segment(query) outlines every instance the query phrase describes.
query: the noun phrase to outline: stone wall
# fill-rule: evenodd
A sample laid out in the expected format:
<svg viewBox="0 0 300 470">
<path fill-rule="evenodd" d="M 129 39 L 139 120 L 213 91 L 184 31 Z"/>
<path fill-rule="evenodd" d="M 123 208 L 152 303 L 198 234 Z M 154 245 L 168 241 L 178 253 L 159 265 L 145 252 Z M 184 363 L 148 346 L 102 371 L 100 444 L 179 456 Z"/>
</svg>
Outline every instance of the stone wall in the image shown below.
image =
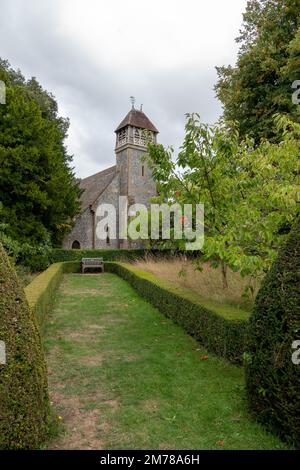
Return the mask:
<svg viewBox="0 0 300 470">
<path fill-rule="evenodd" d="M 116 211 L 117 231 L 118 236 L 118 219 L 119 215 L 118 210 L 119 199 L 120 187 L 119 174 L 117 173 L 113 180 L 95 202 L 92 207 L 96 215 L 97 207 L 101 204 L 111 204 L 115 207 Z M 119 239 L 113 239 L 110 232 L 110 241 L 108 244 L 106 240 L 99 240 L 95 232 L 95 248 L 100 249 L 106 249 L 119 248 Z M 100 218 L 95 215 L 95 231 Z"/>
<path fill-rule="evenodd" d="M 129 205 L 136 203 L 149 205 L 149 199 L 156 195 L 156 185 L 152 177 L 151 171 L 148 166 L 147 162 L 143 160 L 146 152 L 146 148 L 126 144 L 116 152 L 117 172 L 115 177 L 108 186 L 93 204 L 91 208 L 87 208 L 76 220 L 75 226 L 70 234 L 64 240 L 63 247 L 68 249 L 72 248 L 72 244 L 76 239 L 80 244 L 80 248 L 95 248 L 99 249 L 112 248 L 140 248 L 145 246 L 143 241 L 137 241 L 121 240 L 115 239 L 110 235 L 109 243 L 105 240 L 99 240 L 95 233 L 99 217 L 95 216 L 98 205 L 104 203 L 113 204 L 116 210 L 117 228 L 117 234 L 118 236 L 119 206 L 119 196 L 127 196 L 129 201 Z"/>
<path fill-rule="evenodd" d="M 119 173 L 119 183 L 120 195 L 127 195 L 128 193 L 128 148 L 126 148 L 121 151 L 117 153 L 116 154 L 116 158 L 117 170 Z"/>
<path fill-rule="evenodd" d="M 152 177 L 151 171 L 146 161 L 143 160 L 147 150 L 143 148 L 135 148 L 128 146 L 116 154 L 117 161 L 117 165 L 120 175 L 120 194 L 129 196 L 133 202 L 139 203 L 148 204 L 150 198 L 156 195 L 156 185 Z"/>
<path fill-rule="evenodd" d="M 129 206 L 135 203 L 139 203 L 149 205 L 149 199 L 157 194 L 156 189 L 156 184 L 153 179 L 151 171 L 147 163 L 144 159 L 146 152 L 146 148 L 133 147 L 128 145 L 116 153 L 117 166 L 120 176 L 120 195 L 127 195 Z M 119 244 L 119 248 L 131 248 L 136 249 L 145 247 L 145 241 L 141 240 L 132 241 L 130 240 L 121 240 Z"/>
<path fill-rule="evenodd" d="M 73 229 L 71 233 L 65 237 L 63 244 L 63 248 L 71 249 L 73 241 L 77 240 L 80 244 L 80 248 L 84 249 L 85 248 L 92 248 L 93 242 L 93 214 L 90 209 L 91 208 L 86 208 L 77 218 Z"/>
<path fill-rule="evenodd" d="M 151 171 L 146 161 L 144 162 L 145 152 L 138 149 L 129 149 L 129 189 L 128 194 L 133 198 L 134 202 L 149 205 L 149 198 L 150 198 L 156 195 L 156 185 L 152 177 Z"/>
</svg>

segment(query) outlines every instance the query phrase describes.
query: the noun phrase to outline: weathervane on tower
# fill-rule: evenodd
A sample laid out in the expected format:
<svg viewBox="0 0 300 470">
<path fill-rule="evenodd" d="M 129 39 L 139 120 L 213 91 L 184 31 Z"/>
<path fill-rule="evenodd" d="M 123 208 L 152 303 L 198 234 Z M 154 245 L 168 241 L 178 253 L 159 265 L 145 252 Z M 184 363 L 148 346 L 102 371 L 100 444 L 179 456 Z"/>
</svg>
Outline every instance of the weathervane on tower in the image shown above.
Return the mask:
<svg viewBox="0 0 300 470">
<path fill-rule="evenodd" d="M 132 105 L 132 109 L 134 109 L 135 101 L 136 101 L 134 96 L 130 96 L 131 103 Z"/>
</svg>

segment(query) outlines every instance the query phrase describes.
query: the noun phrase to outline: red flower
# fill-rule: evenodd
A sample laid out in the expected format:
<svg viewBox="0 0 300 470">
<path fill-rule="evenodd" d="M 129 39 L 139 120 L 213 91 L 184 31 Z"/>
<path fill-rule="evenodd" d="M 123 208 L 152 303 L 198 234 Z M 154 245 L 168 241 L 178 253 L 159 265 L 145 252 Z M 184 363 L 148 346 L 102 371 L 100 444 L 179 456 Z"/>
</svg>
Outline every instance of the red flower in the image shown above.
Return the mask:
<svg viewBox="0 0 300 470">
<path fill-rule="evenodd" d="M 186 216 L 182 216 L 180 219 L 180 220 L 183 225 L 185 221 L 186 222 L 188 219 Z"/>
</svg>

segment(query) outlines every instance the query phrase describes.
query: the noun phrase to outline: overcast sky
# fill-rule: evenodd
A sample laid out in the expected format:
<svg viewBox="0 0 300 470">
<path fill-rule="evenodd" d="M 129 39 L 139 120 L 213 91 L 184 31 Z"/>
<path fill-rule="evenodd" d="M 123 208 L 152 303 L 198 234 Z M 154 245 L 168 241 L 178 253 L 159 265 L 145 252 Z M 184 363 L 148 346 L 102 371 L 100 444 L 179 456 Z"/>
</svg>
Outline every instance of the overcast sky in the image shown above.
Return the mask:
<svg viewBox="0 0 300 470">
<path fill-rule="evenodd" d="M 8 60 L 14 68 L 19 68 L 27 78 L 35 75 L 42 86 L 54 94 L 59 104 L 60 113 L 70 118 L 71 124 L 67 141 L 69 152 L 74 155 L 74 166 L 77 175 L 83 178 L 115 163 L 114 149 L 115 139 L 114 130 L 130 109 L 130 95 L 136 96 L 136 108 L 143 104 L 143 110 L 159 130 L 159 141 L 165 145 L 179 146 L 183 137 L 186 112 L 198 112 L 204 121 L 215 122 L 221 113 L 221 108 L 213 89 L 216 79 L 215 66 L 232 64 L 236 62 L 237 44 L 233 41 L 238 34 L 247 0 L 152 0 L 148 2 L 137 0 L 0 0 L 0 57 Z"/>
</svg>

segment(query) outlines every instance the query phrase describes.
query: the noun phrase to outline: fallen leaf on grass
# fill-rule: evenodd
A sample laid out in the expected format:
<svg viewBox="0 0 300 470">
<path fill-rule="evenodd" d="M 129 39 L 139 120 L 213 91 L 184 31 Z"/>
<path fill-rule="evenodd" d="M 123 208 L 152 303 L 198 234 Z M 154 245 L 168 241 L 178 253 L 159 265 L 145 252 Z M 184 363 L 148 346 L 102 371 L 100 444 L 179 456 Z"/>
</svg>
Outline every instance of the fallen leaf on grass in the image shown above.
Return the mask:
<svg viewBox="0 0 300 470">
<path fill-rule="evenodd" d="M 164 419 L 170 422 L 172 422 L 176 419 L 176 415 L 175 415 L 171 418 L 164 417 L 166 418 Z"/>
</svg>

